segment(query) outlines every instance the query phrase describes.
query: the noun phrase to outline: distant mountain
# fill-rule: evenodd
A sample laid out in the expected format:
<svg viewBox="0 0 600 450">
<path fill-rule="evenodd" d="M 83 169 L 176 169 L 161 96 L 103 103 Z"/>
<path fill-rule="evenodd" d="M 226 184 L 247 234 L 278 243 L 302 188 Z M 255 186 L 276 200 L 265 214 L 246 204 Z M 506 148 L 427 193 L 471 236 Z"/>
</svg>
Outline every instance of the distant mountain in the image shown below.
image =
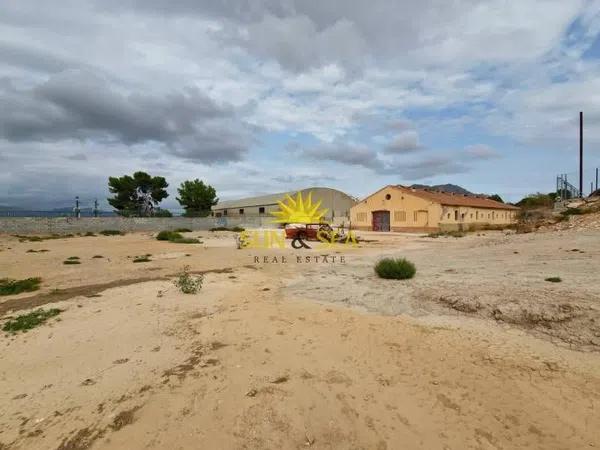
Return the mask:
<svg viewBox="0 0 600 450">
<path fill-rule="evenodd" d="M 467 190 L 460 186 L 452 184 L 434 185 L 433 186 L 420 184 L 414 184 L 409 187 L 417 189 L 431 189 L 431 190 L 447 192 L 451 193 L 469 195 L 476 195 L 471 192 Z"/>
<path fill-rule="evenodd" d="M 0 205 L 0 211 L 11 211 L 22 210 L 22 208 L 15 207 L 11 206 L 4 205 Z"/>
</svg>

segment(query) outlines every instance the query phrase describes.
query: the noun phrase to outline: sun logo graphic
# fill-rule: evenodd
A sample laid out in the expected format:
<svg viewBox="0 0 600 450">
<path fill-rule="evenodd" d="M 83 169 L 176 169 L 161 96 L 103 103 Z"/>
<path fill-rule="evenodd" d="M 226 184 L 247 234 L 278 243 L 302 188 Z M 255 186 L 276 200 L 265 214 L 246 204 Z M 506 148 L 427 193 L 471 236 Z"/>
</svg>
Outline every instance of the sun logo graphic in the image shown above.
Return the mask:
<svg viewBox="0 0 600 450">
<path fill-rule="evenodd" d="M 275 247 L 284 248 L 286 239 L 291 239 L 291 244 L 294 249 L 311 248 L 306 241 L 319 241 L 324 247 L 331 247 L 335 244 L 347 244 L 358 245 L 355 235 L 350 231 L 346 234 L 343 229 L 334 230 L 325 219 L 328 209 L 321 208 L 322 200 L 313 203 L 312 192 L 308 192 L 305 198 L 300 190 L 293 196 L 286 194 L 284 198 L 277 202 L 280 210 L 269 213 L 274 217 L 270 222 L 284 225 L 284 230 L 265 230 L 240 233 L 238 240 L 238 248 L 271 248 Z"/>
<path fill-rule="evenodd" d="M 295 223 L 307 224 L 318 223 L 324 223 L 323 218 L 329 209 L 319 209 L 322 203 L 321 199 L 314 204 L 312 202 L 312 192 L 309 192 L 306 199 L 303 199 L 302 192 L 298 191 L 294 200 L 288 193 L 285 199 L 287 203 L 280 201 L 277 202 L 281 210 L 269 213 L 276 218 L 271 222 L 284 224 Z"/>
</svg>

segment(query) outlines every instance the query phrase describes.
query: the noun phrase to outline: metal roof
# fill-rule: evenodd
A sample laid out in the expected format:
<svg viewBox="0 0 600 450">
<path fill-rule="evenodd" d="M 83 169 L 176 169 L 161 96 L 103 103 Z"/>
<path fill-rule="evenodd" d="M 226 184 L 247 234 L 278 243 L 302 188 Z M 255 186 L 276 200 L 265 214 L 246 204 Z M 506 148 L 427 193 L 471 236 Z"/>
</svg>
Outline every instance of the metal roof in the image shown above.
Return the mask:
<svg viewBox="0 0 600 450">
<path fill-rule="evenodd" d="M 314 186 L 303 189 L 271 194 L 261 196 L 249 197 L 235 200 L 221 201 L 210 209 L 214 210 L 231 209 L 258 206 L 276 205 L 278 201 L 280 201 L 284 199 L 286 195 L 294 196 L 299 192 L 303 192 L 303 195 L 311 191 L 318 190 L 326 190 L 335 192 L 343 195 L 355 202 L 358 200 L 343 192 L 333 188 Z"/>
<path fill-rule="evenodd" d="M 519 210 L 519 208 L 511 205 L 495 201 L 485 197 L 451 193 L 432 190 L 411 188 L 400 185 L 395 185 L 394 187 L 412 195 L 444 205 L 455 206 L 461 206 L 508 210 Z"/>
<path fill-rule="evenodd" d="M 286 194 L 294 195 L 299 191 L 289 191 L 285 192 L 272 194 L 245 198 L 235 200 L 223 201 L 212 207 L 213 210 L 216 210 L 230 208 L 232 209 L 255 206 L 274 205 L 279 201 L 285 198 Z"/>
</svg>

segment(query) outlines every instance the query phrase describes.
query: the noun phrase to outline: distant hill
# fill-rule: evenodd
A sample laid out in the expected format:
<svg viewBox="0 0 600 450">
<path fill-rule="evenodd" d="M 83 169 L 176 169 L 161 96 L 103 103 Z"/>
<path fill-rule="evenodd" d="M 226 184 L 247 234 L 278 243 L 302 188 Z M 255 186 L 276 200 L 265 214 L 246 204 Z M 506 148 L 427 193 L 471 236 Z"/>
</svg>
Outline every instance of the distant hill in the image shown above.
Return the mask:
<svg viewBox="0 0 600 450">
<path fill-rule="evenodd" d="M 434 185 L 433 186 L 420 184 L 414 184 L 409 187 L 417 189 L 428 189 L 458 194 L 471 195 L 476 195 L 471 192 L 467 190 L 460 186 L 452 184 Z"/>
<path fill-rule="evenodd" d="M 11 206 L 4 205 L 0 205 L 0 211 L 9 211 L 22 210 L 22 208 L 15 207 Z"/>
</svg>

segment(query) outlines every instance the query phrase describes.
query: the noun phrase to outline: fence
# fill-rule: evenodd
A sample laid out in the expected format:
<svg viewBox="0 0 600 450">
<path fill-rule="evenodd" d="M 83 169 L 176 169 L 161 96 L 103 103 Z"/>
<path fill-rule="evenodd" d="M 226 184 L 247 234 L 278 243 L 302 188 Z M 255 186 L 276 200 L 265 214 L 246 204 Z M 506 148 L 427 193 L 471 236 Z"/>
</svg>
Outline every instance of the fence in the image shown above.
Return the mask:
<svg viewBox="0 0 600 450">
<path fill-rule="evenodd" d="M 0 217 L 0 233 L 11 234 L 70 234 L 90 232 L 99 232 L 105 230 L 118 230 L 123 232 L 173 230 L 180 228 L 188 228 L 194 230 L 207 230 L 214 227 L 230 227 L 240 226 L 246 228 L 273 227 L 272 217 L 251 217 L 237 218 L 219 217 L 190 218 L 184 217 L 156 218 L 131 218 L 115 216 L 116 217 L 84 217 L 80 218 L 68 217 Z"/>
</svg>

